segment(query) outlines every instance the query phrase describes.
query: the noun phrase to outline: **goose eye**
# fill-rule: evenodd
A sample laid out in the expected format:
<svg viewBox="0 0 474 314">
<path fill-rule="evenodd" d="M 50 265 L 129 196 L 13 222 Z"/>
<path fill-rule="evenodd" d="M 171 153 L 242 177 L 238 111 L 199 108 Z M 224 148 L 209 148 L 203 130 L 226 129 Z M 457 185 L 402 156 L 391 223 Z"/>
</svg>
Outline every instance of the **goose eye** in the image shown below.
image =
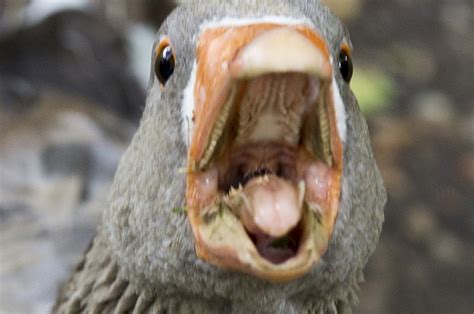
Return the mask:
<svg viewBox="0 0 474 314">
<path fill-rule="evenodd" d="M 175 57 L 172 49 L 169 44 L 164 44 L 159 48 L 157 56 L 155 63 L 155 73 L 161 84 L 164 86 L 165 84 L 173 74 L 175 66 Z"/>
<path fill-rule="evenodd" d="M 353 74 L 353 65 L 352 60 L 349 53 L 346 49 L 342 49 L 339 56 L 339 68 L 342 76 L 344 80 L 348 83 L 350 82 Z"/>
</svg>

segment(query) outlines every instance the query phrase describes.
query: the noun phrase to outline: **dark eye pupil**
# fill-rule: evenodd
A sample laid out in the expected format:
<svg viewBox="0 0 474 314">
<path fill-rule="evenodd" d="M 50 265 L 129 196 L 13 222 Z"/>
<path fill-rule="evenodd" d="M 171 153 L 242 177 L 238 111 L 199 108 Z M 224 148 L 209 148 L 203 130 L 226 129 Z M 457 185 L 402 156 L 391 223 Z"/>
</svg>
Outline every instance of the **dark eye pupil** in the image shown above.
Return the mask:
<svg viewBox="0 0 474 314">
<path fill-rule="evenodd" d="M 155 66 L 155 71 L 158 78 L 163 85 L 165 84 L 174 72 L 175 64 L 175 60 L 173 52 L 170 46 L 166 46 L 160 53 L 157 59 Z"/>
<path fill-rule="evenodd" d="M 347 52 L 343 51 L 341 51 L 339 58 L 339 66 L 341 74 L 344 80 L 348 83 L 350 82 L 353 74 L 353 66 L 352 61 L 350 57 Z"/>
</svg>

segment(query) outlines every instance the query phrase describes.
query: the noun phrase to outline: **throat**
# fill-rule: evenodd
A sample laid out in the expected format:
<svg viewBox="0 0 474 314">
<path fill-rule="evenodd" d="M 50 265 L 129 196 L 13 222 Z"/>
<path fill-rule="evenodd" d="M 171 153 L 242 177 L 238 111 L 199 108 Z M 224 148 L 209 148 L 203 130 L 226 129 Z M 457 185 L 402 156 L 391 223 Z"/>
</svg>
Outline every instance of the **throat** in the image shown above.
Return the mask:
<svg viewBox="0 0 474 314">
<path fill-rule="evenodd" d="M 278 142 L 269 143 L 261 142 L 260 143 L 248 144 L 244 146 L 236 148 L 229 152 L 227 158 L 221 158 L 218 164 L 219 176 L 219 190 L 227 194 L 231 188 L 245 187 L 252 179 L 269 175 L 274 175 L 289 181 L 294 181 L 296 173 L 295 164 L 297 153 L 297 148 Z"/>
</svg>

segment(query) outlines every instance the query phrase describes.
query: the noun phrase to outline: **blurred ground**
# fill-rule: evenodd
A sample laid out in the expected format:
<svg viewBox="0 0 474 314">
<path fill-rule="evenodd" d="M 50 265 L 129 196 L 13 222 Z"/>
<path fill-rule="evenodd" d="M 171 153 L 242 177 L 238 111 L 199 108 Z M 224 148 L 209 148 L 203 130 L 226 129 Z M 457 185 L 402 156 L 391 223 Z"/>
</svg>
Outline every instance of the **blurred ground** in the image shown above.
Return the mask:
<svg viewBox="0 0 474 314">
<path fill-rule="evenodd" d="M 0 242 L 0 313 L 46 313 L 51 305 L 59 283 L 64 280 L 92 237 L 101 212 L 101 202 L 112 179 L 117 161 L 132 136 L 142 109 L 145 84 L 148 74 L 150 31 L 136 22 L 143 21 L 156 26 L 171 6 L 160 1 L 145 0 L 135 1 L 72 1 L 81 12 L 71 11 L 54 15 L 36 25 L 34 12 L 39 12 L 40 0 L 33 1 L 36 6 L 25 15 L 20 10 L 26 1 L 0 0 Z M 474 4 L 469 0 L 339 0 L 326 0 L 347 23 L 352 35 L 356 68 L 353 87 L 368 118 L 375 154 L 386 182 L 389 198 L 386 210 L 386 221 L 380 243 L 366 270 L 366 283 L 362 285 L 360 313 L 474 313 L 474 236 L 474 93 L 472 87 L 474 64 Z M 25 25 L 20 30 L 12 25 Z M 57 0 L 49 0 L 51 7 Z"/>
<path fill-rule="evenodd" d="M 474 42 L 469 39 L 474 29 L 474 4 L 470 1 L 375 1 L 366 1 L 359 18 L 353 19 L 349 25 L 356 48 L 356 62 L 366 69 L 374 68 L 388 75 L 393 82 L 396 95 L 383 110 L 369 115 L 374 151 L 383 174 L 388 192 L 388 203 L 386 209 L 386 221 L 380 243 L 366 271 L 367 282 L 362 288 L 360 313 L 472 313 L 474 309 L 474 236 L 474 106 L 472 85 L 474 64 Z"/>
</svg>

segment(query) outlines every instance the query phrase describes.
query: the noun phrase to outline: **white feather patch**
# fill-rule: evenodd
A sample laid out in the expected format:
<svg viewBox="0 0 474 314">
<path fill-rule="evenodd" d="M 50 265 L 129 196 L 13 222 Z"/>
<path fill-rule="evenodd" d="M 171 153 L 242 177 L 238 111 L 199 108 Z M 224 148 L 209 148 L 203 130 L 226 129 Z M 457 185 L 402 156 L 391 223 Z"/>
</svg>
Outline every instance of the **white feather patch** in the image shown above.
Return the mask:
<svg viewBox="0 0 474 314">
<path fill-rule="evenodd" d="M 197 64 L 198 63 L 194 62 L 193 67 L 188 84 L 187 85 L 183 92 L 182 118 L 182 133 L 184 142 L 189 146 L 192 136 L 194 128 L 193 116 L 195 108 L 194 90 L 197 74 Z"/>
<path fill-rule="evenodd" d="M 347 119 L 346 112 L 343 100 L 342 99 L 335 77 L 333 77 L 332 82 L 333 99 L 335 108 L 337 127 L 341 141 L 344 142 L 346 141 L 347 124 L 346 119 Z"/>
<path fill-rule="evenodd" d="M 249 18 L 242 18 L 224 17 L 223 19 L 217 20 L 208 21 L 201 25 L 201 31 L 207 29 L 211 28 L 228 27 L 234 27 L 245 26 L 249 25 L 270 23 L 274 24 L 289 25 L 305 25 L 310 27 L 314 27 L 314 24 L 309 19 L 303 18 L 299 19 L 282 16 L 261 16 L 263 17 Z"/>
</svg>

